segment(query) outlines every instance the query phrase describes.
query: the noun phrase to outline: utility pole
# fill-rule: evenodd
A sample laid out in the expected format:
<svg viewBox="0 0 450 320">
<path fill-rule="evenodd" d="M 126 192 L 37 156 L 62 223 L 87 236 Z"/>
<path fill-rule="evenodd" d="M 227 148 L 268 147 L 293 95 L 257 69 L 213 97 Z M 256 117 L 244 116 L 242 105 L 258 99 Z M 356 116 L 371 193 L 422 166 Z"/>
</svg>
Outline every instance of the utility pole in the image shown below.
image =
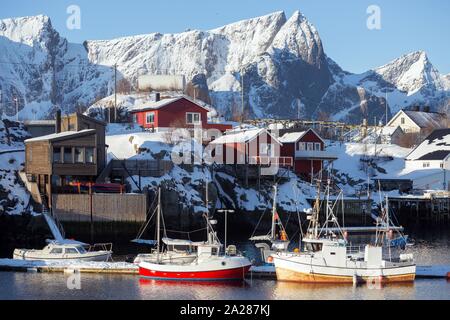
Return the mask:
<svg viewBox="0 0 450 320">
<path fill-rule="evenodd" d="M 241 79 L 241 100 L 242 108 L 241 121 L 243 124 L 244 120 L 244 112 L 245 108 L 244 103 L 244 75 L 243 73 L 244 69 L 245 68 L 241 67 L 241 75 L 240 73 Z"/>
<path fill-rule="evenodd" d="M 114 66 L 114 81 L 115 91 L 114 89 L 115 95 L 114 112 L 114 122 L 117 122 L 117 62 Z"/>
<path fill-rule="evenodd" d="M 18 98 L 15 96 L 13 99 L 15 103 L 16 111 L 16 117 L 18 123 L 19 121 L 19 111 L 18 102 Z"/>
<path fill-rule="evenodd" d="M 387 126 L 388 122 L 388 107 L 387 96 L 388 98 L 387 88 L 385 88 L 385 126 Z"/>
</svg>

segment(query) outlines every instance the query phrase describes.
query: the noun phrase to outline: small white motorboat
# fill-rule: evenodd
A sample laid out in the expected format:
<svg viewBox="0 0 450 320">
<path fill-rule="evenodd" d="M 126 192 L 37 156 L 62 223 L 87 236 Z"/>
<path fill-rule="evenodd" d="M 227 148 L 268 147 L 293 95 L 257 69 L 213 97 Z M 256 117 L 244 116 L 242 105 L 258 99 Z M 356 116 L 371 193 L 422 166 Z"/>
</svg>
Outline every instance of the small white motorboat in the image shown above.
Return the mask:
<svg viewBox="0 0 450 320">
<path fill-rule="evenodd" d="M 64 261 L 100 261 L 105 262 L 111 259 L 112 252 L 111 249 L 111 244 L 105 244 L 90 246 L 77 242 L 73 242 L 69 241 L 65 243 L 60 243 L 55 241 L 50 243 L 41 250 L 30 249 L 15 249 L 12 257 L 17 260 L 40 261 L 53 261 L 57 260 Z M 104 250 L 93 251 L 96 246 L 101 246 Z"/>
<path fill-rule="evenodd" d="M 18 260 L 39 261 L 100 261 L 105 262 L 111 259 L 112 253 L 112 243 L 89 245 L 75 240 L 65 239 L 63 235 L 64 231 L 61 225 L 58 225 L 53 217 L 47 214 L 43 214 L 44 217 L 53 235 L 54 240 L 47 240 L 48 245 L 41 250 L 31 249 L 15 249 L 13 253 L 13 258 Z"/>
</svg>

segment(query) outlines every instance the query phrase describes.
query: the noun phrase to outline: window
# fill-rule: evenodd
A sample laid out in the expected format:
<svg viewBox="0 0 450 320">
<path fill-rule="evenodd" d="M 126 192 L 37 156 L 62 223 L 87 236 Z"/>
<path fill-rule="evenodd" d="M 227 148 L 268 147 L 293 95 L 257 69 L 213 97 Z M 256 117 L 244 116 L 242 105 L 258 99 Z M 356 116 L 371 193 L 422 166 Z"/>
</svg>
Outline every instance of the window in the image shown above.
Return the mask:
<svg viewBox="0 0 450 320">
<path fill-rule="evenodd" d="M 84 163 L 84 149 L 80 147 L 77 147 L 74 149 L 75 153 L 75 163 Z"/>
<path fill-rule="evenodd" d="M 313 151 L 314 149 L 314 144 L 312 143 L 307 143 L 307 150 L 309 151 Z"/>
<path fill-rule="evenodd" d="M 321 151 L 321 144 L 319 143 L 315 143 L 315 151 Z"/>
<path fill-rule="evenodd" d="M 199 113 L 186 113 L 186 123 L 189 124 L 200 124 L 201 122 L 201 114 Z"/>
<path fill-rule="evenodd" d="M 441 167 L 443 170 L 444 166 L 444 163 L 441 163 L 440 165 L 440 169 Z"/>
<path fill-rule="evenodd" d="M 62 248 L 53 248 L 50 252 L 50 254 L 62 254 L 63 252 Z"/>
<path fill-rule="evenodd" d="M 300 142 L 299 145 L 299 150 L 301 151 L 306 150 L 306 146 L 305 142 Z"/>
<path fill-rule="evenodd" d="M 64 163 L 73 163 L 73 157 L 72 148 L 68 147 L 64 147 Z"/>
<path fill-rule="evenodd" d="M 155 117 L 154 112 L 150 112 L 146 113 L 146 124 L 152 124 L 154 123 L 154 119 Z"/>
<path fill-rule="evenodd" d="M 53 150 L 53 163 L 61 163 L 61 147 L 54 147 Z"/>
<path fill-rule="evenodd" d="M 74 248 L 66 248 L 65 251 L 66 254 L 78 254 L 79 252 Z"/>
<path fill-rule="evenodd" d="M 405 119 L 403 116 L 401 119 L 401 124 L 404 125 L 405 123 Z"/>
<path fill-rule="evenodd" d="M 423 168 L 429 168 L 430 167 L 430 163 L 428 162 L 424 162 L 423 164 Z"/>
<path fill-rule="evenodd" d="M 86 163 L 93 164 L 95 163 L 94 154 L 94 148 L 90 147 L 86 148 L 85 149 L 85 155 Z"/>
<path fill-rule="evenodd" d="M 138 122 L 137 119 L 137 114 L 133 114 L 132 117 L 132 121 L 133 123 L 137 123 Z"/>
<path fill-rule="evenodd" d="M 272 144 L 271 144 L 264 143 L 260 144 L 260 156 L 274 156 L 274 149 Z"/>
</svg>

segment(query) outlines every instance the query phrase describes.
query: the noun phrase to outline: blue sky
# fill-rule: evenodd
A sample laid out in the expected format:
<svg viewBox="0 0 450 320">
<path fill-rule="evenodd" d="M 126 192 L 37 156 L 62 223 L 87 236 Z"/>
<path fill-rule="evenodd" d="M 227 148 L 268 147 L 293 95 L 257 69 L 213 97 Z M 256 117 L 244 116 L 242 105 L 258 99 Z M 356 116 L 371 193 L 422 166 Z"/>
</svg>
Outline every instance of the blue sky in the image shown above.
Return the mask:
<svg viewBox="0 0 450 320">
<path fill-rule="evenodd" d="M 417 50 L 425 50 L 433 63 L 444 74 L 450 73 L 450 20 L 448 16 L 450 9 L 450 1 L 444 0 L 341 0 L 207 0 L 161 0 L 157 1 L 131 0 L 123 1 L 105 0 L 3 0 L 0 9 L 0 18 L 44 14 L 51 17 L 54 27 L 71 42 L 81 42 L 88 39 L 110 39 L 122 36 L 159 32 L 164 33 L 182 32 L 187 29 L 195 29 L 208 30 L 225 24 L 282 10 L 289 16 L 296 10 L 300 10 L 318 29 L 327 54 L 345 69 L 352 72 L 361 72 L 384 64 L 406 53 Z M 69 5 L 78 5 L 81 10 L 81 30 L 70 30 L 65 26 L 68 15 L 65 11 Z M 370 30 L 365 26 L 368 16 L 366 12 L 368 5 L 378 5 L 381 10 L 381 30 Z"/>
</svg>

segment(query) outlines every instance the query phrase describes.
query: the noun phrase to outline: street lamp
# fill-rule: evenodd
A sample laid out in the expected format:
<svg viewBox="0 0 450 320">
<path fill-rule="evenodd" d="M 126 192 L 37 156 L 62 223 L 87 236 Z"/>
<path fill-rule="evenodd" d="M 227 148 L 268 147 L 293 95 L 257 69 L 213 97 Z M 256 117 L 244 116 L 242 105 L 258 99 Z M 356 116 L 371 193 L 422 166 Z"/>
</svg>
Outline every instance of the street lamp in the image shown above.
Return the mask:
<svg viewBox="0 0 450 320">
<path fill-rule="evenodd" d="M 227 219 L 228 213 L 234 213 L 235 211 L 236 210 L 228 209 L 221 209 L 216 211 L 219 213 L 225 213 L 225 236 L 224 245 L 225 253 L 226 255 L 227 243 Z"/>
</svg>

